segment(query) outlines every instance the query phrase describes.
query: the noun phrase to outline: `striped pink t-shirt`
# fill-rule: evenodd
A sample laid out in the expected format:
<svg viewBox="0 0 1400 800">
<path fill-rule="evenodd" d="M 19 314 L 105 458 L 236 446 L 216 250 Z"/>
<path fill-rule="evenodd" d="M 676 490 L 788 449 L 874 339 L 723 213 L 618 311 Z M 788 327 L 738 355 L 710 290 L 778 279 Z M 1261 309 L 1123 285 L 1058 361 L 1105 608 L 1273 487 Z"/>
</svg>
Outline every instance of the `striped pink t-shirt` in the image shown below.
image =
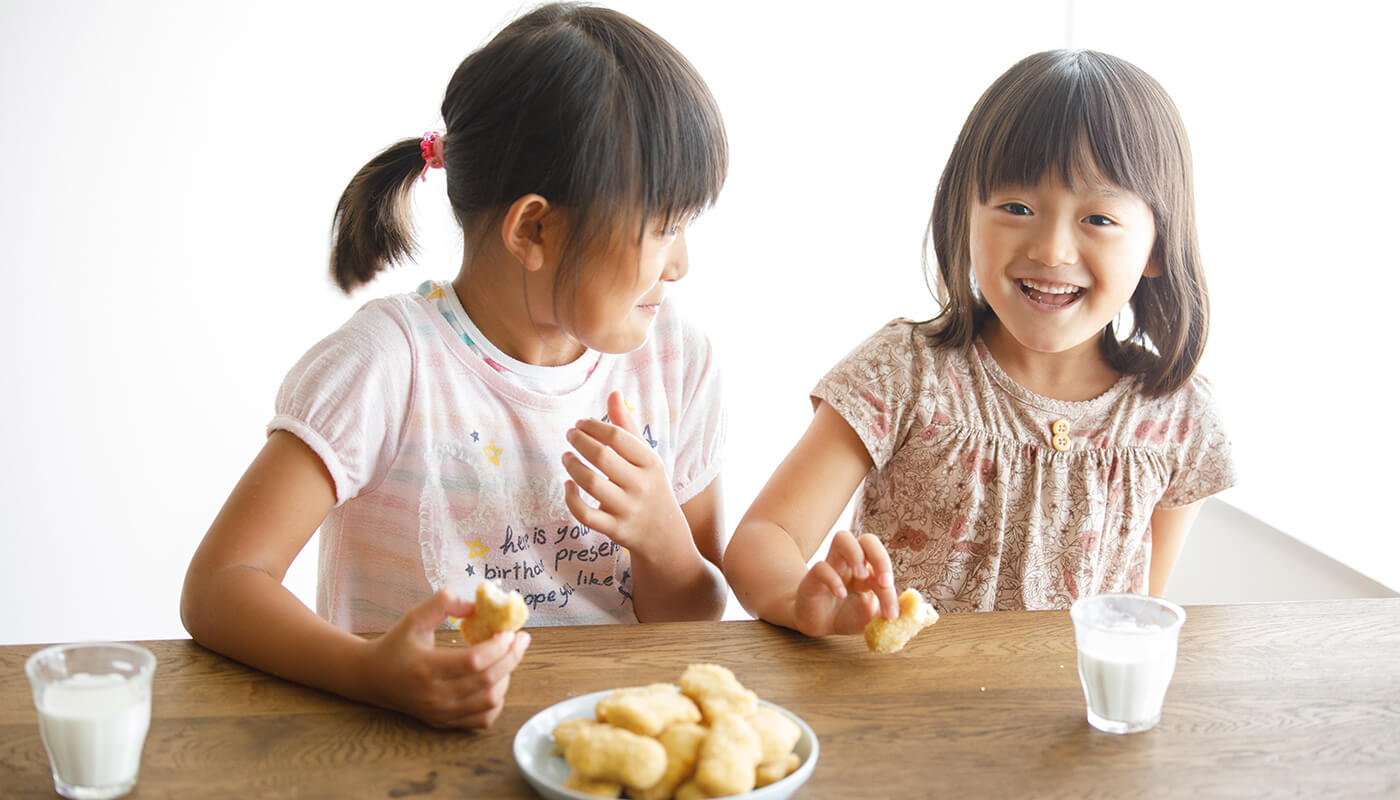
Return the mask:
<svg viewBox="0 0 1400 800">
<path fill-rule="evenodd" d="M 317 613 L 338 626 L 354 632 L 382 631 L 439 587 L 471 598 L 479 581 L 492 578 L 526 596 L 532 625 L 634 622 L 628 551 L 573 519 L 563 500 L 565 432 L 581 418 L 604 418 L 608 392 L 619 390 L 666 468 L 677 503 L 688 502 L 718 475 L 725 432 L 718 371 L 707 338 L 680 317 L 668 299 L 642 348 L 624 355 L 585 353 L 592 372 L 560 367 L 561 391 L 540 391 L 548 368 L 534 368 L 527 386 L 488 361 L 455 330 L 434 298 L 447 284 L 425 284 L 425 291 L 369 301 L 341 328 L 311 348 L 291 370 L 280 389 L 269 430 L 288 430 L 318 453 L 334 480 L 337 503 L 320 528 Z"/>
</svg>

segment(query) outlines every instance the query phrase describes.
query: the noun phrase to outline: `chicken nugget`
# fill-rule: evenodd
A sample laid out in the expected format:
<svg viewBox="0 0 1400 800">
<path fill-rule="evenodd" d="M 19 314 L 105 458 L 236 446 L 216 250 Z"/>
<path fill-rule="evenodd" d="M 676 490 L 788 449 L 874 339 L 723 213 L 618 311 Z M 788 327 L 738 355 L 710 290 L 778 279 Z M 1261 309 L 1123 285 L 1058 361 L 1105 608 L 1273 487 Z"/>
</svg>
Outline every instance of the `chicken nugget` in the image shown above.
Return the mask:
<svg viewBox="0 0 1400 800">
<path fill-rule="evenodd" d="M 678 691 L 673 684 L 657 683 L 646 686 L 621 689 L 611 692 L 596 704 L 595 711 L 599 720 L 646 736 L 656 737 L 670 725 L 683 722 L 699 722 L 702 718 L 700 710 L 693 700 Z"/>
<path fill-rule="evenodd" d="M 700 748 L 708 733 L 706 728 L 693 722 L 682 722 L 667 727 L 656 739 L 665 748 L 667 755 L 667 768 L 661 779 L 651 787 L 628 792 L 632 800 L 668 800 L 682 783 L 692 776 L 697 762 Z"/>
<path fill-rule="evenodd" d="M 594 780 L 586 777 L 576 771 L 572 771 L 563 783 L 563 787 L 569 789 L 592 796 L 608 798 L 618 798 L 622 796 L 623 785 L 617 782 L 604 780 Z"/>
<path fill-rule="evenodd" d="M 789 752 L 784 756 L 774 760 L 760 763 L 756 769 L 755 779 L 755 788 L 762 787 L 778 781 L 795 771 L 801 763 L 800 758 L 794 752 Z"/>
<path fill-rule="evenodd" d="M 705 720 L 712 723 L 719 714 L 729 713 L 744 717 L 751 715 L 758 707 L 756 694 L 742 686 L 730 669 L 714 664 L 693 664 L 688 666 L 679 681 L 682 692 L 698 704 Z"/>
<path fill-rule="evenodd" d="M 678 786 L 673 796 L 673 800 L 708 800 L 711 796 L 701 789 L 693 778 Z"/>
<path fill-rule="evenodd" d="M 656 783 L 664 773 L 667 765 L 667 754 L 662 745 L 654 739 L 606 724 L 600 724 L 593 726 L 581 726 L 574 731 L 564 751 L 565 760 L 574 771 L 594 781 L 611 781 L 623 784 L 629 789 L 643 789 Z"/>
<path fill-rule="evenodd" d="M 701 789 L 713 797 L 722 797 L 751 791 L 755 786 L 757 766 L 761 760 L 762 748 L 758 735 L 744 718 L 736 714 L 720 712 L 711 722 L 710 731 L 701 745 L 695 772 L 695 780 Z"/>
<path fill-rule="evenodd" d="M 746 719 L 760 739 L 762 750 L 760 762 L 769 762 L 778 760 L 792 751 L 801 736 L 801 729 L 784 714 L 768 706 L 761 706 Z"/>
<path fill-rule="evenodd" d="M 579 729 L 594 726 L 601 724 L 597 720 L 585 717 L 577 717 L 564 720 L 557 724 L 552 732 L 555 749 L 562 755 Z"/>
<path fill-rule="evenodd" d="M 484 580 L 477 587 L 474 613 L 463 621 L 461 629 L 464 639 L 473 645 L 501 632 L 519 630 L 529 618 L 529 611 L 521 594 L 517 591 L 504 592 L 496 581 Z"/>
<path fill-rule="evenodd" d="M 892 621 L 879 616 L 869 621 L 864 630 L 864 637 L 870 651 L 889 654 L 901 650 L 920 630 L 935 623 L 940 618 L 935 609 L 925 601 L 916 589 L 908 588 L 899 597 L 900 615 Z"/>
</svg>

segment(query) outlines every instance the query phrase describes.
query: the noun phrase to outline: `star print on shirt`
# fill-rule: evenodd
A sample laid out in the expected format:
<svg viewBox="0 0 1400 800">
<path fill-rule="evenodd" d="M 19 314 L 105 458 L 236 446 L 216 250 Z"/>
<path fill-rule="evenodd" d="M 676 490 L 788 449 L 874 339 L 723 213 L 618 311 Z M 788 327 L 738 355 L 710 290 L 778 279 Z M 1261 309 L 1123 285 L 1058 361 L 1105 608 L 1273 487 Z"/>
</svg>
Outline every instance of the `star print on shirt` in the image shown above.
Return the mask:
<svg viewBox="0 0 1400 800">
<path fill-rule="evenodd" d="M 486 454 L 488 458 L 493 465 L 500 466 L 499 458 L 503 451 L 494 445 L 493 438 L 488 445 L 481 448 Z"/>
<path fill-rule="evenodd" d="M 445 295 L 441 285 L 435 284 L 431 292 L 427 295 L 425 299 L 432 300 L 444 297 Z"/>
<path fill-rule="evenodd" d="M 465 566 L 465 571 L 468 576 L 474 576 L 475 573 L 474 566 L 469 564 Z"/>
<path fill-rule="evenodd" d="M 490 547 L 483 544 L 478 536 L 477 540 L 464 542 L 470 547 L 469 558 L 473 558 L 480 557 L 485 558 L 486 554 L 490 551 Z"/>
<path fill-rule="evenodd" d="M 474 442 L 479 442 L 479 432 L 474 431 L 470 434 Z"/>
</svg>

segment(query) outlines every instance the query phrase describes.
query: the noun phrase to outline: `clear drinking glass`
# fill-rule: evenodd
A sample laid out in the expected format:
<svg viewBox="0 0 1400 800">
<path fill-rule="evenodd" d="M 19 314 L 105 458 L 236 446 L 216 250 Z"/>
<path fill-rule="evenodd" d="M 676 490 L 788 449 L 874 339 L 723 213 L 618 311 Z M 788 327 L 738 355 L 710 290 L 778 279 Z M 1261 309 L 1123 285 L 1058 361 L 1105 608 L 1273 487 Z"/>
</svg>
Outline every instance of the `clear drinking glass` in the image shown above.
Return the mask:
<svg viewBox="0 0 1400 800">
<path fill-rule="evenodd" d="M 34 653 L 25 664 L 39 718 L 41 734 L 51 765 L 55 789 L 59 795 L 76 800 L 105 800 L 129 793 L 136 784 L 141 756 L 150 721 L 152 680 L 157 660 L 146 648 L 122 643 L 59 644 Z"/>
<path fill-rule="evenodd" d="M 1102 594 L 1077 600 L 1070 611 L 1074 627 L 1078 657 L 1078 670 L 1086 701 L 1088 722 L 1096 729 L 1115 734 L 1134 733 L 1149 730 L 1159 722 L 1164 697 L 1174 671 L 1179 631 L 1187 616 L 1180 606 L 1162 599 L 1140 594 Z"/>
</svg>

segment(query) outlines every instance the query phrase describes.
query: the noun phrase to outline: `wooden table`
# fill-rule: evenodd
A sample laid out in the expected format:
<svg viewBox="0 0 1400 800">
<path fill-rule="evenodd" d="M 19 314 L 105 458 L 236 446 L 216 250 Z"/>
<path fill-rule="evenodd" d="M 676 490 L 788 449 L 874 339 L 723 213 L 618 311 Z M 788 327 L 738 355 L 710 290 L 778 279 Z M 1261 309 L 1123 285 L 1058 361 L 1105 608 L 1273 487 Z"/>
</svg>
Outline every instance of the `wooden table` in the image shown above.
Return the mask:
<svg viewBox="0 0 1400 800">
<path fill-rule="evenodd" d="M 751 689 L 807 719 L 821 741 L 820 761 L 798 798 L 1141 797 L 1400 797 L 1400 598 L 1387 599 L 1191 607 L 1181 635 L 1179 660 L 1160 724 L 1149 732 L 1124 737 L 1100 733 L 1087 726 L 1067 611 L 948 615 L 893 657 L 869 654 L 858 637 L 812 640 L 758 621 L 532 629 L 533 645 L 513 678 L 507 709 L 488 732 L 440 732 L 396 713 L 356 704 L 248 669 L 185 640 L 146 643 L 158 656 L 152 721 L 135 798 L 269 797 L 535 798 L 513 761 L 510 744 L 517 729 L 532 714 L 567 697 L 617 686 L 674 680 L 688 663 L 710 661 L 730 666 Z M 7 798 L 54 797 L 22 662 L 39 646 L 0 647 L 0 794 Z"/>
</svg>

